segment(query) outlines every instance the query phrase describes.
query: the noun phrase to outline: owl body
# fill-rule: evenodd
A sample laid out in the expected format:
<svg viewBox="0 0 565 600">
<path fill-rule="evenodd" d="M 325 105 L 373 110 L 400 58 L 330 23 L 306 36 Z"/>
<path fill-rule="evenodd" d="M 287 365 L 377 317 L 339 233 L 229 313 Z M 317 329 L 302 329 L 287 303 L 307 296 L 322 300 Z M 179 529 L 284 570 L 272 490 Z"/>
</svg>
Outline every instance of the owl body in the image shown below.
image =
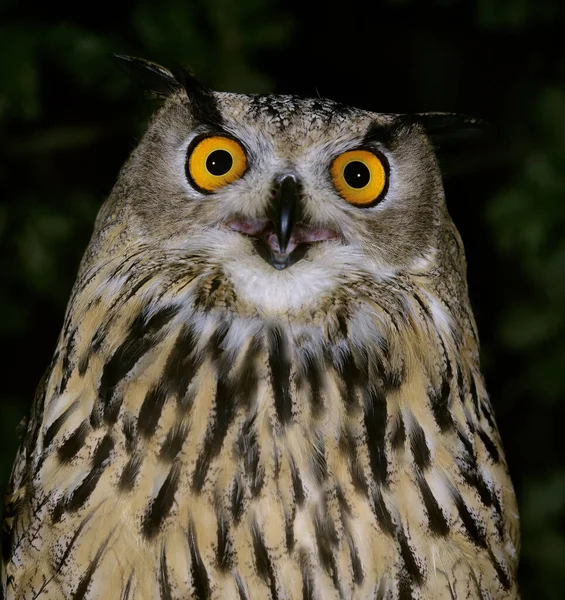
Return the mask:
<svg viewBox="0 0 565 600">
<path fill-rule="evenodd" d="M 146 67 L 166 82 L 169 93 L 100 213 L 74 287 L 55 355 L 39 390 L 13 473 L 3 533 L 5 598 L 142 599 L 300 599 L 517 598 L 518 518 L 512 487 L 491 408 L 479 369 L 478 340 L 468 299 L 462 243 L 445 209 L 440 173 L 424 126 L 416 120 L 365 112 L 320 99 L 211 93 L 189 77 L 183 80 L 150 63 Z M 351 151 L 355 160 L 340 170 L 334 165 Z M 374 198 L 360 201 L 367 185 L 377 185 Z M 221 169 L 241 169 L 233 181 Z"/>
</svg>

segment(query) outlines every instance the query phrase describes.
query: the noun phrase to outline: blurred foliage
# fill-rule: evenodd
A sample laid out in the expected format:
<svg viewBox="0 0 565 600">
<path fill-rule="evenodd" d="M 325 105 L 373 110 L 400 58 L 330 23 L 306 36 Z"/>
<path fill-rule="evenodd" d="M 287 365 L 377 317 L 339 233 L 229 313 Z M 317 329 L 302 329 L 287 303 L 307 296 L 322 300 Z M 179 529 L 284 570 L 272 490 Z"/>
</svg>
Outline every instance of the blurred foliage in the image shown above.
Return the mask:
<svg viewBox="0 0 565 600">
<path fill-rule="evenodd" d="M 0 246 L 4 275 L 0 291 L 0 327 L 5 357 L 0 406 L 0 483 L 5 489 L 17 443 L 16 430 L 54 348 L 68 295 L 97 211 L 144 126 L 152 106 L 110 58 L 112 52 L 138 55 L 169 66 L 188 63 L 204 82 L 218 89 L 255 92 L 274 91 L 327 96 L 368 109 L 395 112 L 442 110 L 464 112 L 491 120 L 497 133 L 480 147 L 443 155 L 449 208 L 465 240 L 469 262 L 469 285 L 481 335 L 483 363 L 520 502 L 523 531 L 521 582 L 523 598 L 561 599 L 565 585 L 565 472 L 561 426 L 565 416 L 565 65 L 562 38 L 565 8 L 561 0 L 393 0 L 351 5 L 331 2 L 311 7 L 299 0 L 181 0 L 100 2 L 91 8 L 2 0 L 0 4 Z"/>
</svg>

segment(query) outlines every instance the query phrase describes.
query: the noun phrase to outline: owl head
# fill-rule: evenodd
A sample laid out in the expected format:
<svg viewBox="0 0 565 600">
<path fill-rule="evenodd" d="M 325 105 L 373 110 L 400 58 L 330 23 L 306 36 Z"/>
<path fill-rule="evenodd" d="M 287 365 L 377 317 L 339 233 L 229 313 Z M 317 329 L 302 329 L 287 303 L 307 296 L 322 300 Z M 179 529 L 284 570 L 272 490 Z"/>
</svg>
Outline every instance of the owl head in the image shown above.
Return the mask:
<svg viewBox="0 0 565 600">
<path fill-rule="evenodd" d="M 239 296 L 264 311 L 282 311 L 316 303 L 324 295 L 359 278 L 380 282 L 402 272 L 418 271 L 437 260 L 446 229 L 453 228 L 445 207 L 441 176 L 428 132 L 453 125 L 474 126 L 474 122 L 443 114 L 405 116 L 364 111 L 324 99 L 277 95 L 247 95 L 209 91 L 187 72 L 174 73 L 155 64 L 128 57 L 118 57 L 130 69 L 141 75 L 151 88 L 166 97 L 141 142 L 122 171 L 115 189 L 100 215 L 93 245 L 110 251 L 106 238 L 116 239 L 107 232 L 118 222 L 124 224 L 119 237 L 122 250 L 133 245 L 149 248 L 157 256 L 185 254 L 221 271 Z"/>
</svg>

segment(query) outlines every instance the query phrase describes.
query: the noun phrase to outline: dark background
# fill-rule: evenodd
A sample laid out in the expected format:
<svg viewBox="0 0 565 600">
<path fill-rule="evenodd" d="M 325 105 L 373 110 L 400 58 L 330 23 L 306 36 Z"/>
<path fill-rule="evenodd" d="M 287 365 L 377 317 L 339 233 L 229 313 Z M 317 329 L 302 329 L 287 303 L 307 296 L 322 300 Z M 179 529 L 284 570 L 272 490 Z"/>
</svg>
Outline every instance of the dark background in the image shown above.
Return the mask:
<svg viewBox="0 0 565 600">
<path fill-rule="evenodd" d="M 326 96 L 367 109 L 384 112 L 457 111 L 484 118 L 494 124 L 484 140 L 443 150 L 448 206 L 468 249 L 470 292 L 481 335 L 483 365 L 521 507 L 522 533 L 521 589 L 524 598 L 556 599 L 565 597 L 565 467 L 562 459 L 565 385 L 565 5 L 562 0 L 401 0 L 329 3 L 288 0 L 175 0 L 78 3 L 74 11 L 51 2 L 40 4 L 4 0 L 0 2 L 0 248 L 2 263 L 0 294 L 1 375 L 0 396 L 0 484 L 4 493 L 17 444 L 16 427 L 29 406 L 35 387 L 54 350 L 67 298 L 98 208 L 110 190 L 119 169 L 143 131 L 152 106 L 137 86 L 108 57 L 113 51 L 140 56 L 171 66 L 188 63 L 204 82 L 220 90 L 248 92 L 271 91 Z"/>
</svg>

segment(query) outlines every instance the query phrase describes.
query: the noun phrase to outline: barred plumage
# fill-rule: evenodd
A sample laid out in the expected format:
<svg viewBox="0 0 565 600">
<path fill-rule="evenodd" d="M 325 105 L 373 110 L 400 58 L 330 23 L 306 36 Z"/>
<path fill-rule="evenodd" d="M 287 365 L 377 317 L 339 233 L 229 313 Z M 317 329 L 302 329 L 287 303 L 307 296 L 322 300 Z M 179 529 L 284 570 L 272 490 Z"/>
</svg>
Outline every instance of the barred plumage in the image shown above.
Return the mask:
<svg viewBox="0 0 565 600">
<path fill-rule="evenodd" d="M 318 599 L 517 598 L 518 514 L 497 428 L 479 369 L 478 340 L 467 296 L 462 243 L 444 207 L 437 165 L 421 124 L 397 117 L 367 113 L 325 101 L 209 93 L 189 81 L 183 90 L 164 69 L 159 72 L 174 89 L 119 179 L 101 214 L 74 289 L 53 361 L 42 383 L 14 469 L 4 526 L 3 588 L 7 598 Z M 272 200 L 272 175 L 287 169 L 303 179 L 304 222 L 338 231 L 341 236 L 306 245 L 305 256 L 281 271 L 260 258 L 251 239 L 224 226 L 231 219 L 261 219 Z M 305 168 L 317 175 L 314 150 L 331 152 L 359 141 L 384 147 L 391 163 L 389 208 L 358 209 L 309 188 Z M 265 161 L 263 169 L 250 168 L 228 200 L 192 199 L 176 169 L 191 132 L 210 127 L 246 139 L 250 160 Z"/>
</svg>

